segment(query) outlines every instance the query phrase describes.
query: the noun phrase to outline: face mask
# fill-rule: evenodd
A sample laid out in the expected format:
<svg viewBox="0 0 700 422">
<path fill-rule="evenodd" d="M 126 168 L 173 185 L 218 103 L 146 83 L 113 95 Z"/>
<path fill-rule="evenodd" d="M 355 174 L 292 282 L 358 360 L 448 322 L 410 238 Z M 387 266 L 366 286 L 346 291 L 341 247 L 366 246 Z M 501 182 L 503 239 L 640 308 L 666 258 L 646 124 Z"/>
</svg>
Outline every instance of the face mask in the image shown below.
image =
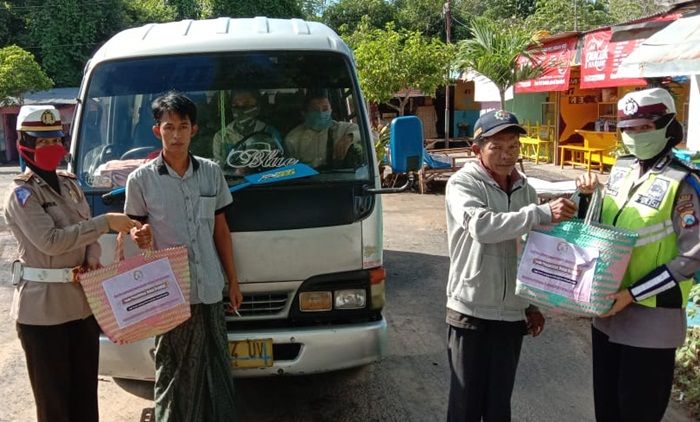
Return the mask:
<svg viewBox="0 0 700 422">
<path fill-rule="evenodd" d="M 332 122 L 331 117 L 331 111 L 308 111 L 305 116 L 305 125 L 315 131 L 320 131 L 329 128 Z"/>
<path fill-rule="evenodd" d="M 234 121 L 243 123 L 251 121 L 257 118 L 259 114 L 259 109 L 256 105 L 251 107 L 233 107 L 232 112 L 233 117 Z"/>
<path fill-rule="evenodd" d="M 639 159 L 644 160 L 651 159 L 661 152 L 666 147 L 668 140 L 665 135 L 666 129 L 665 127 L 660 129 L 641 133 L 630 133 L 623 131 L 621 135 L 623 143 L 628 149 L 630 153 Z"/>
<path fill-rule="evenodd" d="M 54 145 L 49 145 L 36 149 L 31 149 L 20 145 L 20 152 L 25 160 L 39 168 L 46 171 L 55 171 L 61 161 L 65 156 L 67 152 L 62 144 L 52 144 Z M 28 152 L 33 153 L 34 157 L 33 160 L 28 157 Z"/>
</svg>

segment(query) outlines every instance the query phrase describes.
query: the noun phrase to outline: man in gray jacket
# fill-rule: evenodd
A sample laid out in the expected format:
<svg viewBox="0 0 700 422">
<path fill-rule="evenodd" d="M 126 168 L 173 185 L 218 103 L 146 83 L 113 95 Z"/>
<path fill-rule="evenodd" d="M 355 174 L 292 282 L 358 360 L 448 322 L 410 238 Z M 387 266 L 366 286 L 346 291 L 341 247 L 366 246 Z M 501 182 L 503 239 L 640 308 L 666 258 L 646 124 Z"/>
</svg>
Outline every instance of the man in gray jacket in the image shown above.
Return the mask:
<svg viewBox="0 0 700 422">
<path fill-rule="evenodd" d="M 544 318 L 538 309 L 515 295 L 518 239 L 539 224 L 555 223 L 572 218 L 577 210 L 573 201 L 561 198 L 539 206 L 535 190 L 515 168 L 519 154 L 519 135 L 526 133 L 513 114 L 500 110 L 483 114 L 475 124 L 473 151 L 480 161 L 468 163 L 448 180 L 446 191 L 446 208 L 449 252 L 451 261 L 447 289 L 448 354 L 451 371 L 451 380 L 447 420 L 452 421 L 510 421 L 510 400 L 524 334 L 540 335 L 544 325 Z"/>
</svg>

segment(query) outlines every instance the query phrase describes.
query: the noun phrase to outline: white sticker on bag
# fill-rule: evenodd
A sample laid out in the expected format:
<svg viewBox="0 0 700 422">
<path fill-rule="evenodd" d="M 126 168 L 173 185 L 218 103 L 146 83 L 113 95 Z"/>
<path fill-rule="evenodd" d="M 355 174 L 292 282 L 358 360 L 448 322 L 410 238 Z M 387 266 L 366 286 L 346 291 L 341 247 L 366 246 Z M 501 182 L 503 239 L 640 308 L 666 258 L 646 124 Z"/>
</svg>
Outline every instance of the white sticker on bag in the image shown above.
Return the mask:
<svg viewBox="0 0 700 422">
<path fill-rule="evenodd" d="M 528 239 L 519 265 L 517 278 L 521 283 L 569 298 L 579 302 L 590 303 L 593 278 L 599 254 L 598 248 L 577 246 L 560 238 L 537 232 L 532 232 L 528 235 Z"/>
</svg>

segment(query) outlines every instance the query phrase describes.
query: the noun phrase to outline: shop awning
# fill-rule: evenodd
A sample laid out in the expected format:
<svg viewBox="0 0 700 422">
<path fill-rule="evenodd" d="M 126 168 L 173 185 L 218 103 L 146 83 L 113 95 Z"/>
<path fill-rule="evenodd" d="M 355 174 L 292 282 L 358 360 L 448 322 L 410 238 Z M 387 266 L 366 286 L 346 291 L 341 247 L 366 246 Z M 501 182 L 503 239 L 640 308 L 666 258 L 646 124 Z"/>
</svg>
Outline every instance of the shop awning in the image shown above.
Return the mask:
<svg viewBox="0 0 700 422">
<path fill-rule="evenodd" d="M 657 32 L 642 43 L 621 63 L 618 74 L 622 76 L 660 77 L 700 74 L 700 14 L 683 17 Z"/>
<path fill-rule="evenodd" d="M 646 81 L 637 73 L 628 73 L 624 75 L 618 71 L 622 62 L 626 58 L 645 41 L 655 28 L 660 28 L 678 18 L 679 14 L 673 13 L 653 17 L 646 20 L 611 28 L 606 28 L 588 33 L 584 37 L 583 49 L 581 57 L 581 80 L 580 85 L 582 89 L 624 86 L 646 85 Z"/>
<path fill-rule="evenodd" d="M 575 54 L 577 40 L 576 36 L 568 38 L 546 43 L 542 46 L 532 51 L 531 54 L 536 62 L 543 64 L 545 71 L 539 78 L 532 80 L 524 81 L 516 83 L 515 88 L 516 93 L 527 93 L 557 91 L 564 91 L 569 88 L 570 72 L 570 67 Z"/>
</svg>

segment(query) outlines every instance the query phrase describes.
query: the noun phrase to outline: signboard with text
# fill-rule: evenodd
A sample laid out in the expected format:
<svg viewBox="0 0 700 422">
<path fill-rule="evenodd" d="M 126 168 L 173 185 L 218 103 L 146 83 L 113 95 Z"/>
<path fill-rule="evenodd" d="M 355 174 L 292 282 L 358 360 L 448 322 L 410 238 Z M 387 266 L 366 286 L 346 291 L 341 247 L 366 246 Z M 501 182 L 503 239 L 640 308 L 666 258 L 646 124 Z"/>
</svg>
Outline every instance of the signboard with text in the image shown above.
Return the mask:
<svg viewBox="0 0 700 422">
<path fill-rule="evenodd" d="M 646 81 L 641 78 L 622 78 L 617 76 L 617 70 L 620 64 L 644 39 L 635 39 L 615 42 L 611 40 L 612 33 L 611 28 L 590 33 L 585 35 L 581 63 L 581 88 L 585 89 L 624 86 L 633 86 L 646 85 Z"/>
<path fill-rule="evenodd" d="M 527 93 L 557 91 L 564 91 L 569 88 L 570 70 L 571 61 L 575 51 L 576 43 L 576 37 L 566 39 L 544 44 L 542 47 L 530 52 L 536 63 L 542 64 L 545 69 L 543 74 L 539 77 L 533 80 L 524 81 L 516 83 L 515 87 L 516 93 Z M 527 59 L 520 57 L 518 63 L 525 63 Z"/>
</svg>

